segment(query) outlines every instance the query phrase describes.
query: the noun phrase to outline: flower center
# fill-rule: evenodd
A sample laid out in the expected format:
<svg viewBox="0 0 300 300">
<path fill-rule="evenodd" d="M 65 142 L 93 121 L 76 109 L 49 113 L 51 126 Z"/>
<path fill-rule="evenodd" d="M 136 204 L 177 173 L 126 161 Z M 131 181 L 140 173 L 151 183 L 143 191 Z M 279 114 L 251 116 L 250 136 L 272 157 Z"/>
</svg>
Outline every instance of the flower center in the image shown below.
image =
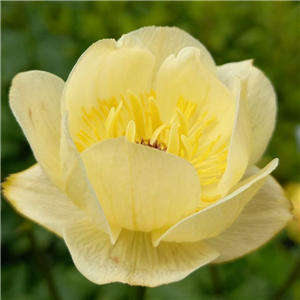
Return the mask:
<svg viewBox="0 0 300 300">
<path fill-rule="evenodd" d="M 131 92 L 121 96 L 120 102 L 114 97 L 108 100 L 98 100 L 98 105 L 91 108 L 88 112 L 82 106 L 82 118 L 86 125 L 85 130 L 80 130 L 77 134 L 78 139 L 75 142 L 77 149 L 81 152 L 96 143 L 102 140 L 124 136 L 130 141 L 136 143 L 154 148 L 171 154 L 179 156 L 189 161 L 196 169 L 202 189 L 207 190 L 218 184 L 225 170 L 227 158 L 227 150 L 228 146 L 226 142 L 222 141 L 221 134 L 212 140 L 210 134 L 217 121 L 216 116 L 210 116 L 208 111 L 198 113 L 196 104 L 188 100 L 181 96 L 178 100 L 172 116 L 168 122 L 163 122 L 161 117 L 159 105 L 156 99 L 156 94 L 153 89 L 148 93 L 137 95 Z M 218 199 L 219 195 L 208 193 L 201 196 L 202 201 L 212 202 Z"/>
</svg>

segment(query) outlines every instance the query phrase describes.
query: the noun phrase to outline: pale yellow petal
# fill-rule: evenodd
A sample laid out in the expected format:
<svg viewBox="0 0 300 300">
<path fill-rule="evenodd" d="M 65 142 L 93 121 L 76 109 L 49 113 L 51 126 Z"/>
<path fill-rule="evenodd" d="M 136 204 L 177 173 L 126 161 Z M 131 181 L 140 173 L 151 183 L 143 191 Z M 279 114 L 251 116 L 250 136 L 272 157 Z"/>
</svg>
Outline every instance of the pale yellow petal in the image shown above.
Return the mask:
<svg viewBox="0 0 300 300">
<path fill-rule="evenodd" d="M 233 186 L 241 179 L 244 174 L 246 170 L 248 165 L 251 148 L 251 131 L 247 108 L 246 99 L 247 79 L 243 80 L 236 77 L 234 81 L 234 92 L 236 96 L 236 112 L 234 125 L 230 142 L 228 152 L 227 160 L 227 164 L 225 172 L 218 186 L 218 192 L 221 196 L 225 196 L 232 186 Z"/>
<path fill-rule="evenodd" d="M 68 117 L 66 113 L 63 119 L 62 123 L 61 156 L 62 167 L 64 172 L 65 188 L 67 194 L 76 206 L 84 210 L 90 219 L 97 227 L 111 236 L 112 242 L 115 242 L 122 228 L 117 224 L 109 223 L 107 220 L 100 203 L 90 182 L 87 176 L 85 168 L 79 153 L 74 144 L 68 130 Z"/>
<path fill-rule="evenodd" d="M 158 27 L 152 26 L 148 27 L 145 27 L 129 33 L 130 34 L 142 41 L 145 46 L 152 52 L 155 57 L 155 75 L 166 58 L 172 54 L 177 55 L 182 48 L 189 47 L 195 47 L 201 49 L 201 62 L 213 73 L 215 73 L 215 64 L 212 57 L 208 51 L 203 44 L 202 44 L 188 33 L 178 28 L 174 27 Z"/>
<path fill-rule="evenodd" d="M 185 242 L 193 242 L 216 236 L 230 226 L 238 217 L 245 206 L 263 185 L 267 177 L 276 167 L 278 163 L 278 159 L 275 159 L 264 168 L 255 174 L 240 182 L 232 192 L 223 199 L 216 203 L 181 221 L 177 224 L 166 231 L 160 230 L 154 231 L 152 235 L 153 242 L 156 247 L 162 239 L 164 241 Z"/>
<path fill-rule="evenodd" d="M 98 108 L 98 100 L 108 100 L 115 96 L 118 101 L 121 95 L 125 95 L 128 90 L 136 94 L 149 92 L 151 87 L 150 83 L 152 76 L 154 62 L 154 58 L 148 49 L 143 46 L 141 42 L 131 36 L 125 36 L 117 42 L 114 40 L 101 40 L 94 44 L 84 52 L 70 74 L 65 87 L 63 95 L 63 112 L 68 111 L 70 116 L 69 125 L 70 133 L 74 139 L 77 133 L 81 129 L 85 130 L 87 126 L 82 117 L 82 107 L 89 113 L 93 106 Z"/>
<path fill-rule="evenodd" d="M 61 192 L 46 176 L 38 164 L 37 164 L 24 171 L 11 175 L 7 179 L 2 185 L 3 189 L 3 193 L 5 197 L 19 213 L 60 236 L 62 235 L 62 228 L 65 223 L 74 221 L 85 216 L 84 212 L 77 208 L 66 195 Z"/>
<path fill-rule="evenodd" d="M 105 140 L 89 148 L 81 154 L 89 178 L 93 186 L 107 218 L 113 223 L 119 224 L 128 230 L 150 231 L 156 228 L 172 225 L 195 211 L 200 198 L 200 185 L 196 171 L 189 162 L 177 156 L 146 146 L 130 142 L 124 137 Z"/>
<path fill-rule="evenodd" d="M 181 49 L 177 56 L 172 55 L 167 58 L 162 65 L 158 73 L 157 86 L 157 101 L 159 105 L 164 122 L 169 122 L 179 98 L 183 96 L 187 100 L 197 104 L 197 108 L 194 119 L 200 118 L 203 113 L 207 114 L 207 120 L 213 118 L 217 119 L 214 124 L 208 132 L 204 131 L 201 140 L 209 143 L 221 134 L 223 139 L 226 139 L 231 133 L 234 120 L 235 106 L 234 95 L 229 90 L 201 61 L 201 52 L 198 48 L 192 47 Z"/>
<path fill-rule="evenodd" d="M 98 230 L 85 220 L 79 220 L 76 224 L 72 223 L 64 228 L 64 238 L 71 253 L 74 262 L 79 271 L 86 277 L 93 282 L 99 284 L 104 284 L 112 282 L 120 282 L 127 283 L 131 285 L 139 285 L 152 287 L 180 280 L 196 269 L 214 260 L 219 254 L 202 242 L 192 243 L 169 243 L 163 242 L 156 248 L 152 246 L 150 233 L 128 231 L 123 229 L 115 245 L 112 245 L 107 235 Z"/>
<path fill-rule="evenodd" d="M 222 262 L 234 259 L 244 255 L 256 249 L 265 243 L 282 229 L 292 217 L 291 210 L 291 205 L 280 185 L 269 175 L 267 180 L 263 186 L 253 198 L 251 199 L 233 225 L 231 226 L 219 235 L 206 241 L 221 254 L 216 260 L 216 262 Z M 252 174 L 257 172 L 259 168 L 253 167 L 248 173 Z"/>
<path fill-rule="evenodd" d="M 250 74 L 248 82 L 248 88 L 247 103 L 251 124 L 253 138 L 252 143 L 252 150 L 249 164 L 250 166 L 256 163 L 260 158 L 264 152 L 270 139 L 273 132 L 275 126 L 277 105 L 276 102 L 276 95 L 273 87 L 271 83 L 267 77 L 257 68 L 253 67 Z"/>
<path fill-rule="evenodd" d="M 13 112 L 24 132 L 31 146 L 35 156 L 41 167 L 45 173 L 52 181 L 55 185 L 61 188 L 62 184 L 62 174 L 60 166 L 59 154 L 60 136 L 60 129 L 61 113 L 60 108 L 62 91 L 64 87 L 64 81 L 56 76 L 46 72 L 38 71 L 31 71 L 18 74 L 13 80 L 9 95 L 11 108 Z"/>
<path fill-rule="evenodd" d="M 217 67 L 217 75 L 218 77 L 228 88 L 233 89 L 235 81 L 235 77 L 238 77 L 243 80 L 248 78 L 251 72 L 251 70 L 253 66 L 253 61 L 251 60 L 247 60 L 245 61 L 230 63 L 228 63 Z"/>
<path fill-rule="evenodd" d="M 231 63 L 218 67 L 217 72 L 218 76 L 227 86 L 231 86 L 234 76 L 244 77 L 248 77 L 247 92 L 247 104 L 252 133 L 252 144 L 249 165 L 250 166 L 254 164 L 259 160 L 266 148 L 274 129 L 276 116 L 276 95 L 273 86 L 267 77 L 258 69 L 252 66 L 252 61 L 243 61 L 236 63 Z"/>
</svg>

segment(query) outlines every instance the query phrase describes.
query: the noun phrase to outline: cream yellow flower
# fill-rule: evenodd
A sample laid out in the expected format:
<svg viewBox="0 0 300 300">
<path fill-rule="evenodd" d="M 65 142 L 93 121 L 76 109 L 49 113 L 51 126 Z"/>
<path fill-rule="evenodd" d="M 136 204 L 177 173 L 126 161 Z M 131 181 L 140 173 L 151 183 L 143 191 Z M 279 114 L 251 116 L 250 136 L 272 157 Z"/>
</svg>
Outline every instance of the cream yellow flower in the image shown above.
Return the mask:
<svg viewBox="0 0 300 300">
<path fill-rule="evenodd" d="M 278 159 L 272 160 L 263 170 L 254 166 L 265 150 L 274 127 L 276 111 L 275 93 L 269 81 L 262 72 L 253 66 L 251 61 L 231 63 L 216 67 L 210 54 L 202 44 L 186 33 L 176 28 L 147 27 L 122 36 L 118 41 L 111 39 L 101 40 L 91 46 L 80 58 L 70 74 L 66 83 L 55 75 L 39 71 L 21 73 L 14 78 L 10 93 L 10 101 L 12 109 L 30 143 L 38 163 L 27 170 L 9 177 L 4 186 L 4 195 L 19 212 L 64 238 L 78 270 L 90 280 L 99 284 L 117 281 L 137 285 L 154 286 L 180 280 L 196 269 L 206 264 L 223 262 L 237 258 L 257 248 L 267 241 L 291 219 L 291 207 L 281 188 L 269 174 L 277 167 Z"/>
<path fill-rule="evenodd" d="M 287 228 L 287 232 L 291 240 L 292 240 L 296 243 L 300 243 L 300 184 L 296 182 L 290 182 L 285 186 L 285 190 L 286 190 L 293 207 L 292 214 L 293 212 L 293 220 L 291 220 L 288 224 Z"/>
</svg>

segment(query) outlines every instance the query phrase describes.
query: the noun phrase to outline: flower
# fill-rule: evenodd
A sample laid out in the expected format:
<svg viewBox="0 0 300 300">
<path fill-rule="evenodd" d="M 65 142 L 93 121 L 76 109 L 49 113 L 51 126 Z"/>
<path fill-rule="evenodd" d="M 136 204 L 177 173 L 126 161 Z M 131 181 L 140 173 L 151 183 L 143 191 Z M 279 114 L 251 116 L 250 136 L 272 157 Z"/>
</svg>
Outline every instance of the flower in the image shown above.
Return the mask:
<svg viewBox="0 0 300 300">
<path fill-rule="evenodd" d="M 293 208 L 292 212 L 294 217 L 288 224 L 287 228 L 287 232 L 291 240 L 296 243 L 300 243 L 300 183 L 294 182 L 290 182 L 286 185 L 285 186 L 285 190 L 287 191 L 289 198 L 291 201 Z"/>
<path fill-rule="evenodd" d="M 275 94 L 271 84 L 262 72 L 253 66 L 250 60 L 216 67 L 212 57 L 202 44 L 179 28 L 147 27 L 122 36 L 118 41 L 111 39 L 101 40 L 91 46 L 80 58 L 70 74 L 66 83 L 55 75 L 39 71 L 21 73 L 14 78 L 10 92 L 11 107 L 30 143 L 38 163 L 27 170 L 10 176 L 3 185 L 5 197 L 19 212 L 64 238 L 75 264 L 81 273 L 93 282 L 100 284 L 117 281 L 134 285 L 155 286 L 179 280 L 198 268 L 209 263 L 219 263 L 237 258 L 259 247 L 267 241 L 291 219 L 291 206 L 279 184 L 269 175 L 277 167 L 278 159 L 272 160 L 263 170 L 254 166 L 264 152 L 274 127 L 276 110 Z"/>
</svg>

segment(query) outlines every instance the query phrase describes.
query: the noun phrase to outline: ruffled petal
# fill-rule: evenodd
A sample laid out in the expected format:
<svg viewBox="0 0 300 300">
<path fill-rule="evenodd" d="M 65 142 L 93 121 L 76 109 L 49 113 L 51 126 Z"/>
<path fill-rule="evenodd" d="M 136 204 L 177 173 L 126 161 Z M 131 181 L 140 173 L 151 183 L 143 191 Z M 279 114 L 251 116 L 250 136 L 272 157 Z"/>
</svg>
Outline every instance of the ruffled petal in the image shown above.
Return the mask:
<svg viewBox="0 0 300 300">
<path fill-rule="evenodd" d="M 9 95 L 10 99 L 10 104 L 14 114 L 23 130 L 31 146 L 35 156 L 41 167 L 45 173 L 57 187 L 62 188 L 62 174 L 60 166 L 59 154 L 60 136 L 60 129 L 61 113 L 60 108 L 62 91 L 64 87 L 64 81 L 58 77 L 49 73 L 40 71 L 31 71 L 18 74 L 13 80 Z"/>
<path fill-rule="evenodd" d="M 69 129 L 72 137 L 76 138 L 76 133 L 82 130 L 89 129 L 83 119 L 83 108 L 89 113 L 93 107 L 97 108 L 99 104 L 98 101 L 110 100 L 113 96 L 120 102 L 120 96 L 125 94 L 129 90 L 136 94 L 149 92 L 151 87 L 150 84 L 152 76 L 154 63 L 154 57 L 146 47 L 139 41 L 132 36 L 125 35 L 117 43 L 114 39 L 108 40 L 101 40 L 94 44 L 84 52 L 70 74 L 65 87 L 63 95 L 63 115 L 67 110 L 69 113 Z"/>
<path fill-rule="evenodd" d="M 204 45 L 194 38 L 189 34 L 182 30 L 178 28 L 172 27 L 159 27 L 151 26 L 149 27 L 145 27 L 129 33 L 129 34 L 142 41 L 143 44 L 152 52 L 155 57 L 155 70 L 154 74 L 156 74 L 158 70 L 164 61 L 167 57 L 174 54 L 176 57 L 180 50 L 186 47 L 195 47 L 200 49 L 201 53 L 201 62 L 213 73 L 215 73 L 216 68 L 212 57 Z"/>
<path fill-rule="evenodd" d="M 240 182 L 228 196 L 216 203 L 181 221 L 169 229 L 164 231 L 162 230 L 153 231 L 152 235 L 153 243 L 156 247 L 160 241 L 177 242 L 193 242 L 216 236 L 230 226 L 238 217 L 245 206 L 263 185 L 266 179 L 267 175 L 271 173 L 276 167 L 278 163 L 278 159 L 275 159 L 264 168 L 255 174 Z"/>
<path fill-rule="evenodd" d="M 68 197 L 59 190 L 46 176 L 38 164 L 37 164 L 24 171 L 11 175 L 7 179 L 2 185 L 3 189 L 3 193 L 5 197 L 14 208 L 21 214 L 60 236 L 62 236 L 62 228 L 65 223 L 74 221 L 85 216 L 84 212 L 77 208 Z"/>
<path fill-rule="evenodd" d="M 269 176 L 267 180 L 263 186 L 247 205 L 232 226 L 231 226 L 219 235 L 206 241 L 221 254 L 215 261 L 219 263 L 238 258 L 256 249 L 265 243 L 280 231 L 292 217 L 291 211 L 292 207 L 283 190 L 279 184 L 275 181 L 273 177 Z M 248 175 L 257 173 L 258 167 L 252 167 Z"/>
<path fill-rule="evenodd" d="M 236 76 L 243 78 L 248 77 L 247 90 L 247 105 L 252 133 L 252 141 L 251 154 L 249 162 L 249 166 L 253 165 L 259 160 L 266 148 L 274 129 L 276 116 L 276 95 L 273 86 L 267 77 L 258 69 L 252 65 L 252 61 L 243 61 L 236 63 L 231 63 L 218 67 L 217 72 L 218 76 L 226 85 L 230 87 L 233 81 Z"/>
<path fill-rule="evenodd" d="M 103 284 L 113 282 L 120 282 L 127 283 L 131 285 L 139 285 L 152 287 L 180 280 L 196 269 L 214 260 L 219 254 L 202 242 L 192 243 L 169 243 L 163 242 L 156 248 L 152 246 L 150 233 L 128 231 L 123 229 L 115 245 L 112 245 L 107 235 L 91 225 L 87 220 L 79 220 L 78 222 L 70 224 L 64 228 L 64 238 L 71 253 L 74 262 L 79 271 L 86 277 L 93 282 L 99 284 Z"/>
<path fill-rule="evenodd" d="M 82 158 L 89 178 L 93 186 L 107 218 L 113 223 L 122 225 L 125 229 L 148 232 L 156 228 L 173 225 L 183 218 L 195 212 L 200 198 L 200 184 L 196 171 L 189 162 L 177 156 L 150 147 L 130 142 L 124 137 L 109 139 L 98 143 L 81 153 Z"/>
<path fill-rule="evenodd" d="M 85 167 L 72 139 L 68 130 L 68 117 L 66 113 L 63 119 L 62 123 L 61 156 L 61 160 L 65 183 L 65 191 L 75 205 L 86 212 L 92 222 L 100 229 L 109 235 L 113 244 L 115 242 L 122 228 L 117 224 L 109 223 L 104 213 L 100 203 L 90 182 L 87 176 Z"/>
</svg>

